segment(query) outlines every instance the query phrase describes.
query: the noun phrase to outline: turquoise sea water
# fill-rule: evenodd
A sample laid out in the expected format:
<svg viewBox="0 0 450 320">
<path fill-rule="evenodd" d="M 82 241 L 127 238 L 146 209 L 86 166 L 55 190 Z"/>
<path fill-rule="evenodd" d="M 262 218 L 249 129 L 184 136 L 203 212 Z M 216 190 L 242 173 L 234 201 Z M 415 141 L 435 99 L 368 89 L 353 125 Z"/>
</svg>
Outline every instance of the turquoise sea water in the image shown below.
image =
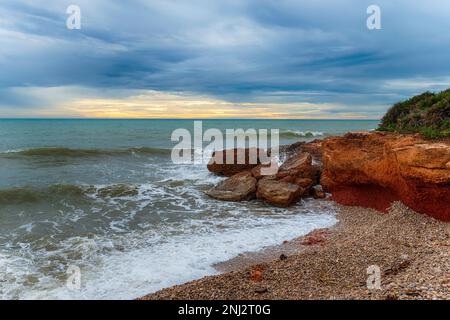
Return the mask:
<svg viewBox="0 0 450 320">
<path fill-rule="evenodd" d="M 258 202 L 226 203 L 209 199 L 203 192 L 221 179 L 210 174 L 204 165 L 176 165 L 171 162 L 169 150 L 176 145 L 169 139 L 173 130 L 183 128 L 193 132 L 193 120 L 38 120 L 0 119 L 0 297 L 44 299 L 49 298 L 133 298 L 178 283 L 214 273 L 212 264 L 232 257 L 242 251 L 258 249 L 334 223 L 333 208 L 329 203 L 307 201 L 288 209 L 274 208 Z M 378 125 L 377 121 L 295 120 L 203 120 L 203 131 L 209 128 L 228 129 L 280 129 L 281 144 L 342 134 L 352 130 L 372 130 Z M 73 265 L 81 269 L 82 281 L 80 290 L 67 287 L 67 269 Z"/>
</svg>

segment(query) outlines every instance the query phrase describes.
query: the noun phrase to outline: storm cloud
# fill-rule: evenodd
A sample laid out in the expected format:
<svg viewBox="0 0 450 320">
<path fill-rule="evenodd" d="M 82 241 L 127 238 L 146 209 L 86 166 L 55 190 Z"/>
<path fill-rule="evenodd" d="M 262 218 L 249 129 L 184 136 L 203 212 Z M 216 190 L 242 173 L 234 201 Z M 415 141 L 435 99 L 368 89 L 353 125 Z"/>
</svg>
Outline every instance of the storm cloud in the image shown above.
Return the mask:
<svg viewBox="0 0 450 320">
<path fill-rule="evenodd" d="M 218 1 L 196 0 L 135 0 L 129 1 L 93 0 L 62 1 L 50 0 L 19 1 L 3 0 L 0 7 L 0 115 L 14 116 L 50 108 L 58 109 L 78 100 L 111 98 L 126 101 L 140 95 L 154 96 L 154 92 L 187 95 L 232 104 L 236 110 L 264 105 L 277 114 L 286 106 L 291 114 L 302 113 L 302 105 L 318 105 L 317 115 L 334 117 L 351 114 L 367 117 L 380 117 L 392 103 L 426 90 L 439 90 L 450 87 L 450 4 L 447 0 L 425 1 L 391 1 L 331 0 L 315 1 L 293 0 L 236 0 Z M 381 8 L 382 30 L 370 30 L 366 27 L 367 7 L 375 3 Z M 81 7 L 81 30 L 69 30 L 66 26 L 66 9 L 71 3 Z M 326 113 L 319 108 L 327 104 Z"/>
</svg>

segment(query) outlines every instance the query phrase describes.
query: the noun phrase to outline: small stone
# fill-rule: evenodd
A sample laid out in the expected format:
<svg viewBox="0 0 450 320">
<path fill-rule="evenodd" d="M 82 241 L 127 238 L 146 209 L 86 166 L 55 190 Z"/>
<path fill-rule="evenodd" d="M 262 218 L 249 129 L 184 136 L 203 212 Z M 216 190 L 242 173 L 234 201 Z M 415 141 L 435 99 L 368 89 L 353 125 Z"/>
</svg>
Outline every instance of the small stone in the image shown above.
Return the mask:
<svg viewBox="0 0 450 320">
<path fill-rule="evenodd" d="M 252 282 L 261 282 L 263 277 L 263 269 L 261 267 L 257 266 L 256 267 L 255 266 L 251 272 L 250 277 L 250 278 Z"/>
<path fill-rule="evenodd" d="M 262 294 L 268 292 L 268 288 L 266 287 L 264 287 L 260 286 L 262 287 L 257 287 L 254 291 L 259 294 Z"/>
</svg>

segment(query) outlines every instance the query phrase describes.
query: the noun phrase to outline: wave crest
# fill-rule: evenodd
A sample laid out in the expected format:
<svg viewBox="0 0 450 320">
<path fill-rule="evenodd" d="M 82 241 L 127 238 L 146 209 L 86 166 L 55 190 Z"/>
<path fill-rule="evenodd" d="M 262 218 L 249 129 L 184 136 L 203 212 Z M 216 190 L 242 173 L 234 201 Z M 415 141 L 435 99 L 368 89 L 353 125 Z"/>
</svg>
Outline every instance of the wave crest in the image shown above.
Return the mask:
<svg viewBox="0 0 450 320">
<path fill-rule="evenodd" d="M 156 155 L 168 155 L 172 151 L 169 149 L 146 147 L 137 147 L 126 149 L 110 149 L 112 150 L 104 149 L 75 149 L 60 147 L 41 147 L 39 148 L 32 148 L 24 150 L 10 150 L 5 152 L 1 152 L 0 154 L 7 157 L 21 156 L 28 157 L 87 157 L 128 155 L 133 154 Z"/>
<path fill-rule="evenodd" d="M 105 186 L 87 186 L 71 185 L 57 184 L 41 188 L 35 187 L 20 187 L 0 190 L 0 205 L 14 205 L 39 202 L 44 201 L 71 198 L 85 198 L 89 201 L 88 197 L 101 198 L 118 198 L 135 196 L 139 194 L 139 186 L 123 184 L 117 184 Z"/>
<path fill-rule="evenodd" d="M 303 137 L 309 138 L 310 137 L 315 137 L 322 136 L 326 135 L 322 132 L 316 131 L 300 131 L 292 130 L 288 130 L 286 131 L 280 132 L 280 137 L 290 138 Z"/>
</svg>

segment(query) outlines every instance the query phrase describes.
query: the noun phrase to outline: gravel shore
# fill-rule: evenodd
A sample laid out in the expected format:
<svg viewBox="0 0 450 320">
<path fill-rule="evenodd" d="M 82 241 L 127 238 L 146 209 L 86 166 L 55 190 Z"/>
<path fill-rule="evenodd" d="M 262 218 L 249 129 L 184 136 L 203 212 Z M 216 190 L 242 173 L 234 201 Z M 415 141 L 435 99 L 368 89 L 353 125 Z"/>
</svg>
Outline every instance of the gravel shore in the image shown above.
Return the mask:
<svg viewBox="0 0 450 320">
<path fill-rule="evenodd" d="M 229 264 L 220 264 L 223 271 L 235 270 L 220 275 L 207 277 L 181 285 L 164 289 L 140 299 L 329 299 L 439 299 L 450 300 L 450 224 L 438 221 L 424 215 L 418 214 L 396 201 L 392 206 L 388 215 L 366 208 L 340 206 L 338 215 L 339 223 L 328 230 L 317 230 L 308 235 L 270 249 L 270 255 L 267 250 L 250 257 L 259 263 L 248 267 L 249 257 L 231 259 Z"/>
</svg>

